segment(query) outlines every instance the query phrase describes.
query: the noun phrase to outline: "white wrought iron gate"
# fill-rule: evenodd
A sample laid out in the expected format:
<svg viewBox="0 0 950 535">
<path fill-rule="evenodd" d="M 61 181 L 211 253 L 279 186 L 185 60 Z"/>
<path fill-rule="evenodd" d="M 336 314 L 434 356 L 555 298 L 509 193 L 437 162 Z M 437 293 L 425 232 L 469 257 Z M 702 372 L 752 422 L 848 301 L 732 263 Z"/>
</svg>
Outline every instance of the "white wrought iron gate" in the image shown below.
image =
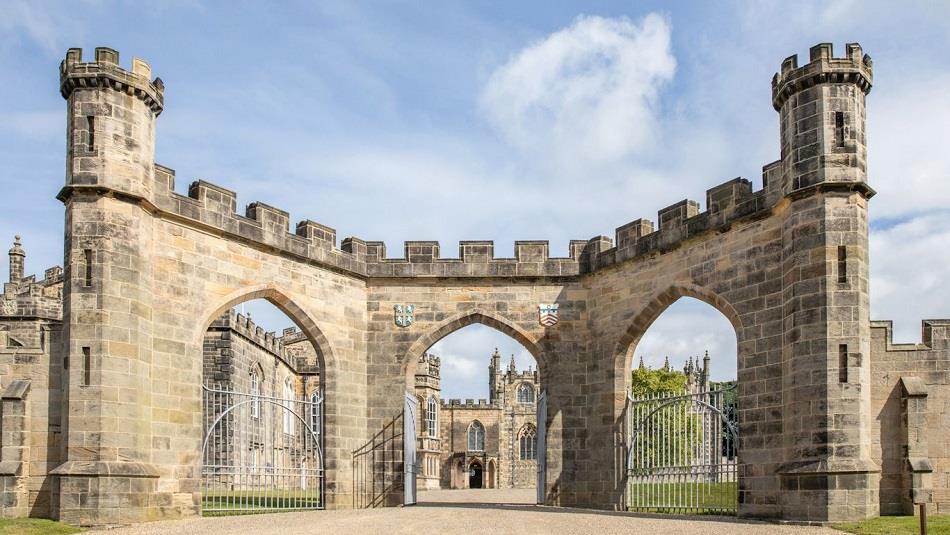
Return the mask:
<svg viewBox="0 0 950 535">
<path fill-rule="evenodd" d="M 546 392 L 543 391 L 538 395 L 536 420 L 537 428 L 537 435 L 536 439 L 537 451 L 537 504 L 544 505 L 546 478 L 546 423 L 547 413 Z"/>
<path fill-rule="evenodd" d="M 324 506 L 324 462 L 322 450 L 322 398 L 315 394 L 309 399 L 282 398 L 234 391 L 211 385 L 203 385 L 203 410 L 205 434 L 202 447 L 201 484 L 203 515 L 225 515 L 320 509 Z"/>
<path fill-rule="evenodd" d="M 404 433 L 403 437 L 404 447 L 403 467 L 404 475 L 404 505 L 416 505 L 416 489 L 417 462 L 416 443 L 417 439 L 416 420 L 418 409 L 418 402 L 414 394 L 407 392 L 405 396 L 404 415 Z"/>
<path fill-rule="evenodd" d="M 628 442 L 626 506 L 629 510 L 686 514 L 736 514 L 738 501 L 737 420 L 735 386 L 726 389 L 691 393 L 666 393 L 635 397 L 628 395 L 626 420 Z"/>
</svg>

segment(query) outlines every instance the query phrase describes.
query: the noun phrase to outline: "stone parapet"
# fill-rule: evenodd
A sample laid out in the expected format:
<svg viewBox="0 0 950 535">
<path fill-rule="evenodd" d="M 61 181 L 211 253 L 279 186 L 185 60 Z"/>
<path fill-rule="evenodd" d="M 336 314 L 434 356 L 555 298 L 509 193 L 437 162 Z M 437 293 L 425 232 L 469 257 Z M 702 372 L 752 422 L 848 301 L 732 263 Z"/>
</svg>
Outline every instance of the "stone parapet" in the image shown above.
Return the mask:
<svg viewBox="0 0 950 535">
<path fill-rule="evenodd" d="M 138 58 L 133 58 L 131 71 L 119 67 L 119 53 L 111 48 L 100 47 L 95 49 L 95 61 L 84 63 L 82 59 L 82 48 L 70 48 L 60 66 L 60 88 L 63 98 L 68 99 L 73 90 L 80 88 L 109 87 L 142 100 L 157 116 L 163 110 L 163 97 L 164 85 L 160 77 L 150 81 L 151 71 L 149 64 Z"/>
<path fill-rule="evenodd" d="M 822 43 L 811 47 L 809 63 L 801 67 L 798 66 L 798 55 L 788 56 L 782 63 L 780 72 L 775 74 L 772 81 L 772 98 L 774 110 L 779 111 L 790 95 L 820 83 L 829 83 L 851 82 L 857 84 L 866 94 L 871 90 L 873 75 L 873 63 L 869 55 L 862 55 L 861 45 L 849 42 L 846 46 L 846 57 L 837 59 L 833 55 L 833 47 L 831 43 Z"/>
</svg>

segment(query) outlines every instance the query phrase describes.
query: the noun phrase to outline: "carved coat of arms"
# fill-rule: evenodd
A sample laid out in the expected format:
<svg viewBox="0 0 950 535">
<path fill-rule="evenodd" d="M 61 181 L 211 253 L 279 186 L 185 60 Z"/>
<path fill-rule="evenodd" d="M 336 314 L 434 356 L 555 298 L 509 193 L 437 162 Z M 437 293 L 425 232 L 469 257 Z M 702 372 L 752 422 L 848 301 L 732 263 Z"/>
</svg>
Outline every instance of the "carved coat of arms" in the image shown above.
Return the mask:
<svg viewBox="0 0 950 535">
<path fill-rule="evenodd" d="M 404 305 L 398 304 L 394 306 L 394 321 L 397 326 L 402 327 L 408 327 L 412 324 L 413 320 L 414 305 Z"/>
<path fill-rule="evenodd" d="M 559 304 L 538 304 L 539 312 L 539 323 L 547 328 L 555 325 L 558 323 L 558 314 Z"/>
</svg>

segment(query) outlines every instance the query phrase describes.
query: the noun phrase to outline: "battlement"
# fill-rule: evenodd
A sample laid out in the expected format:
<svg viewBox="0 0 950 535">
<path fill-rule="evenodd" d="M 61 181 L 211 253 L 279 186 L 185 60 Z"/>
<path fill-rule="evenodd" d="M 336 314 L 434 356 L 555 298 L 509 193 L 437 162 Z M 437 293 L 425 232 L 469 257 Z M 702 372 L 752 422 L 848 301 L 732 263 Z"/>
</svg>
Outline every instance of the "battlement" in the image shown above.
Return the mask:
<svg viewBox="0 0 950 535">
<path fill-rule="evenodd" d="M 277 337 L 275 333 L 266 331 L 261 327 L 255 324 L 251 318 L 235 311 L 231 309 L 225 314 L 213 321 L 209 329 L 230 329 L 252 342 L 273 355 L 287 361 L 281 338 Z"/>
<path fill-rule="evenodd" d="M 82 48 L 70 48 L 60 66 L 60 88 L 62 96 L 68 99 L 73 90 L 86 88 L 107 87 L 137 97 L 145 103 L 157 117 L 162 111 L 164 85 L 160 77 L 150 81 L 151 71 L 149 64 L 138 58 L 133 57 L 130 71 L 119 66 L 119 53 L 111 48 L 101 47 L 95 49 L 95 61 L 86 63 L 82 61 Z"/>
<path fill-rule="evenodd" d="M 20 236 L 16 236 L 14 246 L 9 250 L 10 280 L 3 285 L 3 293 L 0 297 L 0 316 L 32 317 L 53 320 L 62 320 L 62 301 L 64 277 L 62 266 L 54 266 L 45 270 L 43 279 L 38 281 L 35 275 L 24 276 L 24 271 L 26 254 L 20 242 Z"/>
<path fill-rule="evenodd" d="M 782 160 L 763 167 L 763 190 L 753 191 L 751 181 L 738 177 L 706 190 L 705 212 L 697 201 L 685 199 L 659 210 L 655 222 L 641 218 L 616 228 L 614 237 L 599 236 L 586 240 L 570 240 L 567 257 L 551 257 L 548 241 L 516 240 L 511 257 L 497 257 L 493 241 L 461 241 L 456 258 L 444 258 L 437 241 L 405 241 L 401 258 L 388 258 L 385 243 L 347 236 L 338 247 L 336 229 L 306 218 L 292 227 L 289 212 L 257 201 L 248 204 L 242 215 L 238 213 L 236 192 L 201 179 L 190 184 L 186 196 L 175 192 L 175 170 L 154 164 L 154 182 L 147 199 L 137 197 L 136 202 L 150 205 L 149 210 L 198 229 L 231 238 L 262 249 L 275 252 L 357 278 L 496 277 L 576 277 L 627 260 L 667 252 L 700 235 L 722 231 L 738 221 L 767 217 L 785 192 L 785 169 Z M 799 69 L 795 55 L 787 59 L 774 80 L 774 102 L 778 105 L 794 92 L 810 84 L 837 81 L 852 81 L 870 90 L 871 63 L 857 44 L 849 44 L 847 58 L 833 58 L 831 45 L 822 44 L 812 48 L 810 63 Z M 63 64 L 63 75 L 68 79 L 75 74 L 77 84 L 91 75 L 96 81 L 101 72 L 108 81 L 115 72 L 128 77 L 129 87 L 146 80 L 150 72 L 146 63 L 136 60 L 130 73 L 118 68 L 118 54 L 110 49 L 97 49 L 97 62 L 84 64 L 79 50 L 72 48 Z M 66 187 L 59 197 L 65 200 L 71 190 Z M 161 89 L 160 81 L 156 80 L 155 90 Z"/>
<path fill-rule="evenodd" d="M 822 43 L 811 47 L 809 55 L 809 63 L 801 67 L 798 66 L 798 55 L 788 56 L 782 63 L 780 71 L 773 76 L 772 85 L 772 94 L 773 106 L 777 112 L 791 95 L 799 91 L 820 83 L 855 83 L 866 93 L 871 89 L 873 77 L 873 63 L 869 55 L 862 55 L 862 47 L 857 43 L 846 43 L 846 55 L 842 58 L 834 57 L 832 43 Z"/>
<path fill-rule="evenodd" d="M 587 242 L 584 255 L 585 273 L 633 258 L 673 250 L 686 240 L 711 231 L 726 228 L 740 220 L 766 216 L 777 199 L 776 191 L 772 188 L 753 191 L 751 182 L 743 178 L 736 178 L 706 190 L 706 210 L 701 212 L 699 202 L 685 199 L 658 211 L 658 228 L 651 220 L 637 219 L 616 229 L 614 239 L 604 236 L 595 237 Z M 767 177 L 774 167 L 773 163 L 763 169 L 763 183 L 769 184 Z"/>
<path fill-rule="evenodd" d="M 493 241 L 460 241 L 457 258 L 441 258 L 440 243 L 433 241 L 404 241 L 404 256 L 400 258 L 387 258 L 385 243 L 377 241 L 365 242 L 367 275 L 379 277 L 408 277 L 431 276 L 457 277 L 476 276 L 574 276 L 580 273 L 580 260 L 582 249 L 573 245 L 584 241 L 573 241 L 569 258 L 549 257 L 549 241 L 524 240 L 514 242 L 514 257 L 495 258 Z"/>
<path fill-rule="evenodd" d="M 174 192 L 174 170 L 156 164 L 157 190 L 166 192 L 156 200 L 164 208 L 183 217 L 235 235 L 246 241 L 257 242 L 357 276 L 394 278 L 429 277 L 574 277 L 632 258 L 671 250 L 684 240 L 712 230 L 727 227 L 738 220 L 766 213 L 777 199 L 780 165 L 773 163 L 763 168 L 763 182 L 769 188 L 753 192 L 750 180 L 735 178 L 706 191 L 706 211 L 701 211 L 699 202 L 685 199 L 658 211 L 657 226 L 650 220 L 638 219 L 617 228 L 613 239 L 602 235 L 588 240 L 570 240 L 568 257 L 551 257 L 549 241 L 531 240 L 515 240 L 512 257 L 496 257 L 494 242 L 489 240 L 460 241 L 457 258 L 443 258 L 438 241 L 405 241 L 402 258 L 388 258 L 385 242 L 346 237 L 340 247 L 336 248 L 337 232 L 332 227 L 307 219 L 296 224 L 294 233 L 290 231 L 290 216 L 287 211 L 259 202 L 249 203 L 243 216 L 236 213 L 237 196 L 234 191 L 203 180 L 194 181 L 189 187 L 187 197 Z"/>
<path fill-rule="evenodd" d="M 889 320 L 877 320 L 871 321 L 872 340 L 878 339 L 882 341 L 886 350 L 892 351 L 950 349 L 950 319 L 926 319 L 921 321 L 921 343 L 893 343 L 893 322 Z"/>
<path fill-rule="evenodd" d="M 441 405 L 443 408 L 460 409 L 492 409 L 498 407 L 491 403 L 486 399 L 480 399 L 476 400 L 472 398 L 468 398 L 463 401 L 460 399 L 441 399 Z"/>
</svg>

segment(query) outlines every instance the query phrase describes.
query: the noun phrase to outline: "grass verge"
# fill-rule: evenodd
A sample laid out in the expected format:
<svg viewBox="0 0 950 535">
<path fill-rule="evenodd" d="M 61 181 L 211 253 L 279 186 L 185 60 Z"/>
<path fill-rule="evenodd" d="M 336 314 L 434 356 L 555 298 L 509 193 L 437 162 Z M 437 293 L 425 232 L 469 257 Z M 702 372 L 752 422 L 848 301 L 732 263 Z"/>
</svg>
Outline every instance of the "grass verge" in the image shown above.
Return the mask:
<svg viewBox="0 0 950 535">
<path fill-rule="evenodd" d="M 61 535 L 78 533 L 84 530 L 79 528 L 51 520 L 31 518 L 18 518 L 16 519 L 0 519 L 0 535 Z"/>
<path fill-rule="evenodd" d="M 628 487 L 628 511 L 689 514 L 736 514 L 738 490 L 736 482 L 703 482 L 701 483 L 630 483 Z"/>
<path fill-rule="evenodd" d="M 917 535 L 919 531 L 919 517 L 913 516 L 883 516 L 860 522 L 832 524 L 832 528 L 857 535 Z M 950 515 L 944 514 L 940 515 L 928 515 L 928 535 L 950 535 Z"/>
</svg>

